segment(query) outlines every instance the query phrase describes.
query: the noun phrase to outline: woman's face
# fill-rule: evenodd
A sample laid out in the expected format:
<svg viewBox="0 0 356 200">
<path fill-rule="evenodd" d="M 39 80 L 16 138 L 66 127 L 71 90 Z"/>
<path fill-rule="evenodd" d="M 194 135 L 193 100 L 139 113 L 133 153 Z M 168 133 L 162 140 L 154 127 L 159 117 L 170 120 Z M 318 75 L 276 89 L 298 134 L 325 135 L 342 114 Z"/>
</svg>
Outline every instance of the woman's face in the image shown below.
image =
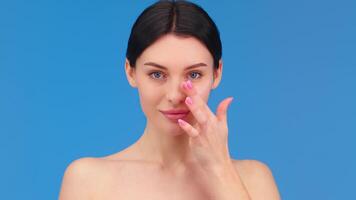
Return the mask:
<svg viewBox="0 0 356 200">
<path fill-rule="evenodd" d="M 188 110 L 185 101 L 186 95 L 180 85 L 185 81 L 190 80 L 203 100 L 207 103 L 211 89 L 216 88 L 219 83 L 221 78 L 222 62 L 219 63 L 219 70 L 213 69 L 213 57 L 205 46 L 196 39 L 192 37 L 179 37 L 172 34 L 169 34 L 162 37 L 146 49 L 136 61 L 136 68 L 131 68 L 127 59 L 125 68 L 127 77 L 131 86 L 138 88 L 141 106 L 144 113 L 149 123 L 160 130 L 164 130 L 174 135 L 178 135 L 183 133 L 176 120 L 167 118 L 162 112 L 174 109 Z M 190 112 L 184 119 L 193 125 L 196 121 Z"/>
</svg>

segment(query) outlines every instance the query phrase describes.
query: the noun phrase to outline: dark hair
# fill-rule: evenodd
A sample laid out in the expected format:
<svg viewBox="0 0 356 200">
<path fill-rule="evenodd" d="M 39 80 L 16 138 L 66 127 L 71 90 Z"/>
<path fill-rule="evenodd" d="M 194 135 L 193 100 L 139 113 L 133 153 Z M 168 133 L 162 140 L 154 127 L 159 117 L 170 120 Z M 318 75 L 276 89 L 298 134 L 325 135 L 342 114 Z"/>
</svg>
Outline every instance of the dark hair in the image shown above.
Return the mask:
<svg viewBox="0 0 356 200">
<path fill-rule="evenodd" d="M 219 32 L 214 22 L 204 10 L 199 6 L 191 2 L 181 0 L 173 1 L 158 1 L 147 8 L 139 15 L 132 28 L 127 47 L 126 57 L 132 67 L 135 67 L 137 58 L 141 55 L 144 50 L 162 36 L 171 33 L 183 37 L 193 37 L 197 39 L 205 45 L 213 57 L 214 63 L 214 67 L 218 68 L 219 61 L 222 55 L 222 47 Z"/>
</svg>

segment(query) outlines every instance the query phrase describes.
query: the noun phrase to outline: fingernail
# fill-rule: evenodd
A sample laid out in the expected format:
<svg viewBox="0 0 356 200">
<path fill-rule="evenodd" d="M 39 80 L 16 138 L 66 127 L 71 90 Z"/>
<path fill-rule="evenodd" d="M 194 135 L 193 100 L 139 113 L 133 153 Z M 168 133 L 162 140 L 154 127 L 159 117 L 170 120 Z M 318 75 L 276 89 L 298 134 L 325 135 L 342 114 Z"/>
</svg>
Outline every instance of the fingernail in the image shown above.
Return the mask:
<svg viewBox="0 0 356 200">
<path fill-rule="evenodd" d="M 232 102 L 234 98 L 232 97 L 230 97 L 230 101 L 228 102 L 227 106 L 231 106 L 230 105 Z"/>
<path fill-rule="evenodd" d="M 178 119 L 178 123 L 182 126 L 184 126 L 186 123 L 184 120 Z"/>
<path fill-rule="evenodd" d="M 191 105 L 193 104 L 193 102 L 191 98 L 190 97 L 186 97 L 185 102 L 186 104 Z"/>
<path fill-rule="evenodd" d="M 188 89 L 192 89 L 192 84 L 190 80 L 188 80 L 186 84 L 186 85 Z"/>
</svg>

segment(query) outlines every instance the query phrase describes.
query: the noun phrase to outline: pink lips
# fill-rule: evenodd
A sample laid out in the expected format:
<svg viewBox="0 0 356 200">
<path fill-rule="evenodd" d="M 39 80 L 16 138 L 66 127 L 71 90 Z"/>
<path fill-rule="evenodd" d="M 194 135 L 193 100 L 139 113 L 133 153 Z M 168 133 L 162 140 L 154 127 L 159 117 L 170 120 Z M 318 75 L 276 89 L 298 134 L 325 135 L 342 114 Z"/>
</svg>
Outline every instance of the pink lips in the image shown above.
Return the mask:
<svg viewBox="0 0 356 200">
<path fill-rule="evenodd" d="M 176 120 L 181 119 L 187 116 L 190 112 L 189 110 L 168 110 L 166 111 L 160 111 L 164 116 L 171 120 Z"/>
</svg>

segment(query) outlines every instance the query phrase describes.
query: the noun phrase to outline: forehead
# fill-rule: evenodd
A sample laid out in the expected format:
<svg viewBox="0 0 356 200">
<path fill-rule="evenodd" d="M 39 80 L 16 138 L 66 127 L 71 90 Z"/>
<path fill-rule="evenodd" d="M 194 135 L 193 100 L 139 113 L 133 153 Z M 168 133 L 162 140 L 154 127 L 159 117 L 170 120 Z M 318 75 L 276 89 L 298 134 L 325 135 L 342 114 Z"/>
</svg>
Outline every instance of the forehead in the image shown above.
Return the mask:
<svg viewBox="0 0 356 200">
<path fill-rule="evenodd" d="M 213 66 L 213 58 L 208 50 L 200 41 L 193 37 L 180 37 L 172 34 L 168 34 L 160 38 L 145 50 L 137 60 L 137 64 L 141 65 L 146 62 L 153 62 L 158 63 L 168 68 L 175 67 L 182 67 L 201 62 L 205 63 L 209 66 Z"/>
</svg>

